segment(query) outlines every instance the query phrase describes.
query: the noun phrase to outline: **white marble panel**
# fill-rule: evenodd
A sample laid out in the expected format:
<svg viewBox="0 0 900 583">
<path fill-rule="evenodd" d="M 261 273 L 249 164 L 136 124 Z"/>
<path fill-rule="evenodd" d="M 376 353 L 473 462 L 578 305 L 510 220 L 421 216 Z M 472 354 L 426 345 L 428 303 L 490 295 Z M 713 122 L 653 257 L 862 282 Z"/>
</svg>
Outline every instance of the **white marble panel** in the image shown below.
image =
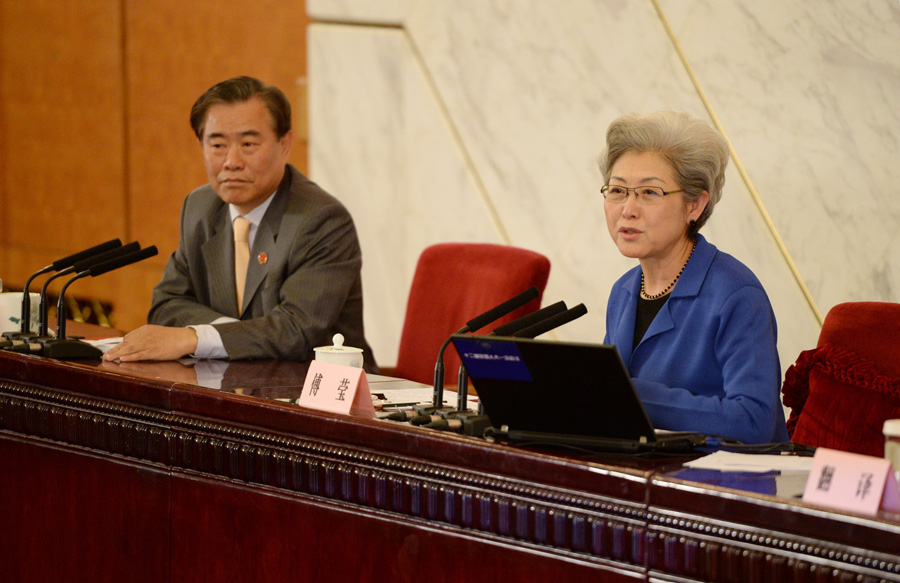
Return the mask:
<svg viewBox="0 0 900 583">
<path fill-rule="evenodd" d="M 671 108 L 707 118 L 705 109 L 650 2 L 571 0 L 561 5 L 540 0 L 492 1 L 462 0 L 451 4 L 437 1 L 419 3 L 406 22 L 410 34 L 473 161 L 512 244 L 528 247 L 549 255 L 553 266 L 545 300 L 564 299 L 571 305 L 584 301 L 590 314 L 558 331 L 557 338 L 598 342 L 603 337 L 605 304 L 610 286 L 632 263 L 620 256 L 608 237 L 602 214 L 601 179 L 594 163 L 603 146 L 606 127 L 613 118 L 628 112 Z M 771 294 L 781 330 L 782 359 L 788 366 L 800 350 L 815 342 L 818 330 L 811 313 L 739 175 L 730 172 L 725 201 L 707 228 L 711 240 L 755 269 Z"/>
<path fill-rule="evenodd" d="M 900 265 L 895 256 L 900 243 L 900 162 L 900 2 L 884 0 L 841 2 L 758 0 L 659 0 L 662 7 L 747 170 L 761 196 L 823 315 L 836 303 L 861 300 L 900 301 Z"/>
<path fill-rule="evenodd" d="M 367 336 L 380 363 L 394 365 L 411 281 L 418 255 L 428 245 L 445 241 L 501 241 L 484 197 L 465 162 L 465 156 L 428 84 L 402 30 L 334 25 L 312 25 L 308 33 L 310 89 L 309 100 L 311 177 L 346 204 L 355 221 L 363 250 L 363 279 Z"/>
<path fill-rule="evenodd" d="M 319 19 L 403 23 L 405 28 L 314 26 L 310 36 L 312 176 L 347 202 L 357 221 L 364 247 L 367 324 L 380 361 L 392 364 L 415 260 L 426 245 L 443 240 L 503 241 L 547 254 L 553 265 L 545 301 L 586 302 L 590 315 L 557 332 L 558 338 L 591 341 L 601 339 L 608 287 L 632 262 L 620 257 L 605 231 L 596 162 L 608 123 L 622 113 L 667 108 L 710 117 L 651 1 L 429 0 L 375 3 L 314 0 Z M 900 3 L 877 0 L 835 3 L 802 0 L 786 3 L 769 0 L 658 0 L 661 7 L 738 155 L 823 314 L 835 303 L 854 300 L 898 301 L 900 269 L 892 254 L 897 239 L 900 130 Z M 709 239 L 750 266 L 765 284 L 778 317 L 783 367 L 816 342 L 818 327 L 812 312 L 739 172 L 731 165 L 723 200 L 705 231 Z"/>
<path fill-rule="evenodd" d="M 306 0 L 307 13 L 312 19 L 348 23 L 352 22 L 385 25 L 402 25 L 406 15 L 416 0 Z"/>
</svg>

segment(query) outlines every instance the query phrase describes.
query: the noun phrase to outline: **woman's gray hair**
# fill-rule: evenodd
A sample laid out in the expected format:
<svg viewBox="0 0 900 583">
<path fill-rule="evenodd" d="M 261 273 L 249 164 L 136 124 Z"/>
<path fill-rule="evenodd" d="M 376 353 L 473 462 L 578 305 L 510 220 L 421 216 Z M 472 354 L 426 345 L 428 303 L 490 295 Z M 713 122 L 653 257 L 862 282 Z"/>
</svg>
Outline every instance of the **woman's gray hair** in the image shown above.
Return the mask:
<svg viewBox="0 0 900 583">
<path fill-rule="evenodd" d="M 711 215 L 715 206 L 721 197 L 729 155 L 728 144 L 722 135 L 705 122 L 691 117 L 687 114 L 668 111 L 662 111 L 641 115 L 625 115 L 613 121 L 607 131 L 606 148 L 598 163 L 604 180 L 608 185 L 613 164 L 624 154 L 630 152 L 651 152 L 659 154 L 671 165 L 675 179 L 682 189 L 685 200 L 689 202 L 697 200 L 705 189 L 709 194 L 709 202 L 700 217 L 688 229 L 688 238 L 693 238 Z"/>
</svg>

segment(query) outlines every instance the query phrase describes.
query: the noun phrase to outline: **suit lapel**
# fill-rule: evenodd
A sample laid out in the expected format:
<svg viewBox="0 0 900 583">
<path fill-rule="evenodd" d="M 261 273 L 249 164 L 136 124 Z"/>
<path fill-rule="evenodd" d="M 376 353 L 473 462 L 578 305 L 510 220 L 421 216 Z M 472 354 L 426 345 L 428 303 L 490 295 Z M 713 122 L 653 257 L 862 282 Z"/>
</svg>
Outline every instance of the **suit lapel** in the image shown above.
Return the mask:
<svg viewBox="0 0 900 583">
<path fill-rule="evenodd" d="M 277 191 L 258 228 L 251 253 L 244 294 L 244 304 L 242 312 L 248 309 L 266 278 L 269 264 L 268 259 L 272 257 L 275 252 L 275 247 L 287 198 L 283 182 L 281 188 Z"/>
<path fill-rule="evenodd" d="M 236 289 L 234 279 L 234 258 L 232 236 L 232 231 L 228 223 L 228 207 L 223 204 L 210 221 L 216 231 L 203 245 L 202 250 L 204 261 L 209 273 L 209 288 L 211 307 L 220 312 L 234 317 L 238 317 L 236 302 Z"/>
<path fill-rule="evenodd" d="M 665 302 L 654 318 L 641 341 L 641 344 L 653 337 L 674 328 L 674 322 L 670 310 L 671 295 L 669 300 Z"/>
</svg>

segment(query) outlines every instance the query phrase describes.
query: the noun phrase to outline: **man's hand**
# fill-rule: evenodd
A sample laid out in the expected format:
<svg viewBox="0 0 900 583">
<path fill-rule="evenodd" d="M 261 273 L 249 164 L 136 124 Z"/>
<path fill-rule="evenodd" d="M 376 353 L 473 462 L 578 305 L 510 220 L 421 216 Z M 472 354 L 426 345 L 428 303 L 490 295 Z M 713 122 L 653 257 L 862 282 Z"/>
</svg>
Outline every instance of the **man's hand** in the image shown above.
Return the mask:
<svg viewBox="0 0 900 583">
<path fill-rule="evenodd" d="M 127 362 L 148 360 L 165 361 L 178 359 L 195 352 L 197 348 L 198 340 L 196 332 L 190 328 L 169 327 L 154 325 L 145 325 L 127 334 L 122 342 L 105 353 L 102 358 L 107 361 L 114 361 Z"/>
</svg>

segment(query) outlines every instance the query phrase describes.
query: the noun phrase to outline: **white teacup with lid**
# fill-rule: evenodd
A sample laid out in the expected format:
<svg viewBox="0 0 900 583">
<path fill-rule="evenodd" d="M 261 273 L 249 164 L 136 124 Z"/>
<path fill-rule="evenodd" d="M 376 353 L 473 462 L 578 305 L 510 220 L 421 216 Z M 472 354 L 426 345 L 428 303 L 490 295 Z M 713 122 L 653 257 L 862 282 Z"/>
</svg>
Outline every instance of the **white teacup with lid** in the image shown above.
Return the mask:
<svg viewBox="0 0 900 583">
<path fill-rule="evenodd" d="M 0 292 L 0 332 L 15 331 L 21 331 L 21 321 L 23 297 L 23 292 Z M 38 332 L 40 323 L 39 318 L 40 293 L 30 293 L 30 328 L 32 332 Z"/>
<path fill-rule="evenodd" d="M 314 347 L 315 356 L 315 360 L 348 366 L 362 368 L 363 364 L 363 350 L 360 348 L 343 346 L 344 338 L 342 334 L 338 333 L 333 336 L 333 346 Z"/>
</svg>

